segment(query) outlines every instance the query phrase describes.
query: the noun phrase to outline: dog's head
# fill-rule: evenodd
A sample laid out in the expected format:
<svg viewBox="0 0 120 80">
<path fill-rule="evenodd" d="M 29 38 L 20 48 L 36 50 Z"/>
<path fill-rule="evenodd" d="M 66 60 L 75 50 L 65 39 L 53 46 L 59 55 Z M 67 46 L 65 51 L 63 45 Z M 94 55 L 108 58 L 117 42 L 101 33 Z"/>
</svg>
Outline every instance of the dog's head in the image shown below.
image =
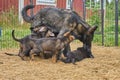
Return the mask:
<svg viewBox="0 0 120 80">
<path fill-rule="evenodd" d="M 82 41 L 84 45 L 85 50 L 86 49 L 88 49 L 88 53 L 91 47 L 91 44 L 94 37 L 94 33 L 97 28 L 97 26 L 95 26 L 90 28 L 89 28 L 87 32 L 83 35 L 82 34 L 83 38 L 82 36 L 83 40 Z"/>
</svg>

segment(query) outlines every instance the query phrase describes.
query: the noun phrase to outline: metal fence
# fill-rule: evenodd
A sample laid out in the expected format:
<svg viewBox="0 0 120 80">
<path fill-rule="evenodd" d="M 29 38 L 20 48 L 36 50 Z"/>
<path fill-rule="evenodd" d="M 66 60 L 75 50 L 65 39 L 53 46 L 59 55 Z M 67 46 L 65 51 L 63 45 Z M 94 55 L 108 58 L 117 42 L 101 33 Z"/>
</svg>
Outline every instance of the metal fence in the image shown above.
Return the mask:
<svg viewBox="0 0 120 80">
<path fill-rule="evenodd" d="M 120 3 L 120 1 L 116 0 L 113 0 L 113 2 L 109 2 L 106 0 L 81 0 L 83 3 L 82 7 L 83 13 L 82 17 L 91 25 L 96 25 L 96 23 L 99 27 L 95 33 L 95 36 L 93 41 L 95 44 L 107 46 L 120 46 L 120 14 L 120 7 L 118 7 Z M 30 33 L 30 32 L 29 28 L 30 24 L 25 23 L 21 25 L 19 22 L 18 15 L 18 8 L 17 10 L 14 6 L 10 6 L 12 7 L 8 10 L 5 10 L 0 12 L 0 49 L 3 49 L 14 48 L 18 47 L 18 44 L 12 39 L 11 34 L 11 32 L 14 28 L 15 30 L 15 35 L 18 37 L 16 38 L 21 38 L 26 35 Z M 71 4 L 70 3 L 70 8 L 74 10 L 73 4 L 75 0 L 70 0 Z M 33 4 L 32 0 L 29 0 L 31 4 L 32 2 Z M 32 10 L 31 12 L 31 16 L 33 14 Z M 6 6 L 1 7 L 3 8 Z"/>
<path fill-rule="evenodd" d="M 97 42 L 99 44 L 100 41 L 100 45 L 109 46 L 120 46 L 120 40 L 119 42 L 120 36 L 120 23 L 119 25 L 120 21 L 119 22 L 120 18 L 120 15 L 119 10 L 120 12 L 120 7 L 119 7 L 120 5 L 118 5 L 120 2 L 120 1 L 116 0 L 110 0 L 112 1 L 106 0 L 85 0 L 85 4 L 84 2 L 85 6 L 84 6 L 85 8 L 84 9 L 85 19 L 88 23 L 92 25 L 96 24 L 100 27 L 99 28 L 95 35 L 97 37 L 94 37 L 94 42 Z"/>
</svg>

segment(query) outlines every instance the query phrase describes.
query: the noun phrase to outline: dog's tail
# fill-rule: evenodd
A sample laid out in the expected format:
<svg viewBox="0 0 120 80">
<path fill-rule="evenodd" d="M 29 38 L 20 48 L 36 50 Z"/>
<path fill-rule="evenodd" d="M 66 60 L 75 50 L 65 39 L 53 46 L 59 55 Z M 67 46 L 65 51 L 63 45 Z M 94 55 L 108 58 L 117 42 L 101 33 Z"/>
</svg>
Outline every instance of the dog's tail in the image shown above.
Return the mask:
<svg viewBox="0 0 120 80">
<path fill-rule="evenodd" d="M 31 9 L 35 7 L 35 5 L 29 5 L 25 6 L 22 10 L 22 16 L 25 21 L 29 23 L 31 23 L 31 22 L 33 18 L 33 16 L 29 17 L 31 16 L 28 16 L 27 12 L 30 8 Z"/>
<path fill-rule="evenodd" d="M 21 42 L 21 39 L 17 39 L 14 34 L 14 30 L 12 30 L 12 37 L 15 41 L 20 42 Z"/>
<path fill-rule="evenodd" d="M 13 56 L 18 56 L 18 54 L 14 54 L 5 52 L 6 55 Z"/>
</svg>

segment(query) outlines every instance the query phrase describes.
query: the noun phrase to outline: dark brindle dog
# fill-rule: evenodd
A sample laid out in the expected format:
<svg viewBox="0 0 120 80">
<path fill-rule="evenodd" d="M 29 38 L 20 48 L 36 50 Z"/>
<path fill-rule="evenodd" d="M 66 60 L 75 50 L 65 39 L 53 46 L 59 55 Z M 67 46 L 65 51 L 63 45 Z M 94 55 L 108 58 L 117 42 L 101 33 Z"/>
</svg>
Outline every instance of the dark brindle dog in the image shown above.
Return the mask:
<svg viewBox="0 0 120 80">
<path fill-rule="evenodd" d="M 64 62 L 67 63 L 71 63 L 71 61 L 74 65 L 76 61 L 80 61 L 84 59 L 85 58 L 90 58 L 90 57 L 87 53 L 87 51 L 82 47 L 78 47 L 80 48 L 76 48 L 78 49 L 67 53 L 67 58 L 65 59 L 60 59 Z"/>
<path fill-rule="evenodd" d="M 30 52 L 30 56 L 31 60 L 34 60 L 34 55 L 37 53 L 43 54 L 48 53 L 52 53 L 52 60 L 54 63 L 57 62 L 58 56 L 59 58 L 59 53 L 61 53 L 61 52 L 65 47 L 65 46 L 75 39 L 75 37 L 70 34 L 70 30 L 69 32 L 67 32 L 62 36 L 64 37 L 58 38 L 47 38 L 35 39 L 31 38 L 32 41 L 33 39 L 33 43 L 32 46 L 33 46 Z"/>
<path fill-rule="evenodd" d="M 13 29 L 12 33 L 12 36 L 14 40 L 20 43 L 20 47 L 18 55 L 19 57 L 20 55 L 21 59 L 25 60 L 25 57 L 30 55 L 29 54 L 29 53 L 32 48 L 31 46 L 31 42 L 30 37 L 37 39 L 42 38 L 42 36 L 49 37 L 53 37 L 54 35 L 52 32 L 45 27 L 44 26 L 39 28 L 45 29 L 41 31 L 43 32 L 39 31 L 40 30 L 42 30 L 38 28 L 37 30 L 37 27 L 35 31 L 37 31 L 35 33 L 39 32 L 39 34 L 32 34 L 28 35 L 21 39 L 19 39 L 15 38 L 14 31 Z M 7 55 L 11 55 L 13 54 L 9 54 Z M 6 54 L 7 54 L 7 53 L 6 52 Z"/>
<path fill-rule="evenodd" d="M 34 8 L 34 6 L 32 5 L 27 5 L 27 6 L 23 8 L 22 13 L 23 19 L 27 22 L 31 23 L 31 29 L 30 27 L 31 31 L 35 32 L 34 31 L 34 30 L 36 27 L 40 27 L 41 24 L 49 25 L 47 26 L 46 27 L 50 26 L 49 27 L 53 32 L 54 34 L 58 34 L 59 37 L 63 36 L 63 35 L 65 31 L 69 31 L 73 28 L 75 28 L 73 32 L 72 33 L 75 37 L 76 35 L 76 39 L 79 39 L 82 43 L 83 41 L 83 46 L 86 50 L 90 56 L 90 57 L 94 57 L 93 56 L 91 52 L 91 43 L 93 39 L 94 33 L 94 32 L 97 28 L 97 26 L 92 27 L 79 16 L 75 11 L 63 9 L 55 8 L 44 8 L 40 10 L 37 14 L 32 17 L 31 17 L 27 15 L 27 11 L 32 8 Z M 66 46 L 64 53 L 66 53 L 70 50 L 69 46 L 70 45 Z"/>
</svg>

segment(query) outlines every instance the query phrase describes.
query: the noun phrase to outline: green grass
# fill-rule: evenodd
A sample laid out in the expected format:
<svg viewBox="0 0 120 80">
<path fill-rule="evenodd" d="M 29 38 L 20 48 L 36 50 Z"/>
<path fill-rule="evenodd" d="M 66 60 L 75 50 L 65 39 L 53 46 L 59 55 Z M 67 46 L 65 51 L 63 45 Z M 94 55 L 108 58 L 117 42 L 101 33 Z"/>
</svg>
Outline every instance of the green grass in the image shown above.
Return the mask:
<svg viewBox="0 0 120 80">
<path fill-rule="evenodd" d="M 11 33 L 13 29 L 11 28 L 6 28 L 8 29 L 3 29 L 2 32 L 2 36 L 0 38 L 0 49 L 9 48 L 16 48 L 20 45 L 17 44 L 19 43 L 15 41 L 12 39 Z M 15 36 L 18 38 L 22 38 L 27 35 L 30 34 L 30 30 L 27 28 L 26 30 L 25 28 L 21 29 L 18 28 L 13 30 L 15 30 Z"/>
<path fill-rule="evenodd" d="M 14 29 L 15 30 L 15 34 L 17 38 L 21 38 L 30 33 L 30 32 L 29 28 L 30 24 L 25 23 L 22 25 L 19 23 L 18 18 L 18 13 L 14 11 L 14 8 L 11 8 L 9 11 L 3 12 L 0 13 L 0 29 L 2 29 L 2 33 L 0 37 L 0 49 L 2 49 L 7 48 L 5 49 L 10 48 L 15 48 L 19 46 L 18 43 L 13 40 L 11 35 L 11 31 Z"/>
<path fill-rule="evenodd" d="M 115 46 L 115 21 L 114 17 L 113 19 L 114 15 L 112 15 L 112 18 L 110 15 L 108 19 L 108 15 L 105 19 L 104 24 L 104 46 Z M 97 14 L 96 14 L 92 16 L 86 20 L 90 25 L 98 24 L 96 25 L 98 25 L 98 30 L 97 28 L 96 32 L 101 32 L 101 21 L 100 17 L 102 17 Z M 102 34 L 95 34 L 95 36 L 93 42 L 97 44 L 98 45 L 102 45 Z M 119 35 L 118 40 L 120 40 L 120 20 L 119 22 L 118 25 L 119 23 L 118 32 L 118 37 Z M 118 45 L 120 46 L 120 41 L 118 41 Z"/>
<path fill-rule="evenodd" d="M 104 46 L 108 46 L 107 47 L 111 46 L 115 46 L 115 35 L 113 34 L 105 34 L 104 37 Z M 96 43 L 98 45 L 102 45 L 102 35 L 100 34 L 95 34 L 95 36 L 93 42 L 94 43 Z M 120 42 L 119 40 L 118 42 L 118 46 L 120 46 Z M 120 41 L 120 33 L 119 35 L 119 39 Z"/>
</svg>

